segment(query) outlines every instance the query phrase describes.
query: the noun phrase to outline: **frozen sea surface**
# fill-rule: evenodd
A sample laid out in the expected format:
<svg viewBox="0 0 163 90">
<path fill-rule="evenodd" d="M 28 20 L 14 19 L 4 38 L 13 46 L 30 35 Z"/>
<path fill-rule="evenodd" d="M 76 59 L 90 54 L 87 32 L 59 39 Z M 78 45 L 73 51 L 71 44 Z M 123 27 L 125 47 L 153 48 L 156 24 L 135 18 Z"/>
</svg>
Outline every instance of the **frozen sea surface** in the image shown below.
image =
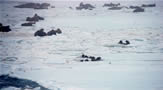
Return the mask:
<svg viewBox="0 0 163 90">
<path fill-rule="evenodd" d="M 49 3 L 56 6 L 56 8 L 51 8 L 47 10 L 41 10 L 25 9 L 13 8 L 13 6 L 25 3 L 23 2 L 16 2 L 12 1 L 8 2 L 4 0 L 0 2 L 0 21 L 5 25 L 11 25 L 12 31 L 8 33 L 0 33 L 0 75 L 4 74 L 8 74 L 22 78 L 30 79 L 38 82 L 44 86 L 54 90 L 125 90 L 163 90 L 163 18 L 163 1 L 151 2 L 118 1 L 123 5 L 129 6 L 130 5 L 140 5 L 144 3 L 156 3 L 157 6 L 153 8 L 146 8 L 144 13 L 132 13 L 132 10 L 128 9 L 124 9 L 117 11 L 111 11 L 101 6 L 106 2 L 87 2 L 97 6 L 93 11 L 86 10 L 78 11 L 74 9 L 81 2 L 76 2 L 54 1 Z M 44 28 L 46 32 L 52 29 L 60 28 L 64 32 L 61 34 L 56 36 L 38 37 L 34 37 L 33 33 L 41 28 Z M 21 24 L 25 21 L 26 17 L 32 16 L 36 13 L 46 19 L 37 23 L 31 27 L 22 27 Z M 100 56 L 105 60 L 100 62 L 85 62 L 83 63 L 75 61 L 82 53 L 88 54 L 89 55 Z M 120 39 L 126 39 L 132 43 L 127 46 L 122 46 L 117 44 Z M 6 90 L 13 90 L 17 89 L 12 87 Z M 72 10 L 68 8 L 70 6 L 74 8 Z"/>
</svg>

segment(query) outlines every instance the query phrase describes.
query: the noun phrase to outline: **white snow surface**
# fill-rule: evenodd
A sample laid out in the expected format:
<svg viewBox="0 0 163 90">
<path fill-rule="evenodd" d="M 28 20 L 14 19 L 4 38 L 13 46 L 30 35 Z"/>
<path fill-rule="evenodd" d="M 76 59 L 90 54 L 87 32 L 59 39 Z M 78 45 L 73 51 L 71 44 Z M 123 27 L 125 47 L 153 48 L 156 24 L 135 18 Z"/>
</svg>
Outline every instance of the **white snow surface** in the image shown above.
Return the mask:
<svg viewBox="0 0 163 90">
<path fill-rule="evenodd" d="M 134 13 L 129 9 L 124 9 L 116 11 L 111 11 L 101 6 L 107 1 L 87 2 L 97 6 L 94 10 L 84 10 L 78 11 L 74 9 L 81 2 L 69 1 L 56 1 L 49 3 L 57 7 L 55 8 L 50 8 L 46 10 L 23 9 L 15 8 L 12 7 L 23 3 L 25 2 L 0 1 L 0 21 L 5 25 L 11 25 L 12 31 L 8 33 L 0 33 L 0 75 L 5 74 L 9 74 L 12 76 L 28 79 L 39 82 L 40 84 L 53 90 L 163 90 L 163 25 L 163 8 L 162 1 L 152 2 L 145 2 L 141 1 L 137 2 L 118 1 L 123 5 L 140 5 L 144 3 L 156 3 L 157 7 L 151 8 L 146 8 L 144 13 Z M 41 28 L 44 28 L 46 32 L 52 29 L 60 28 L 63 33 L 56 36 L 38 37 L 34 37 L 33 33 Z M 32 16 L 36 13 L 46 19 L 37 23 L 31 27 L 22 27 L 21 24 L 25 21 L 26 17 Z M 94 62 L 78 62 L 76 60 L 82 53 L 95 56 L 101 56 L 104 61 Z M 127 46 L 118 45 L 119 40 L 123 40 L 124 39 L 130 40 L 131 44 Z M 19 90 L 19 89 L 11 87 L 3 90 Z M 74 8 L 72 10 L 68 8 L 70 6 Z"/>
</svg>

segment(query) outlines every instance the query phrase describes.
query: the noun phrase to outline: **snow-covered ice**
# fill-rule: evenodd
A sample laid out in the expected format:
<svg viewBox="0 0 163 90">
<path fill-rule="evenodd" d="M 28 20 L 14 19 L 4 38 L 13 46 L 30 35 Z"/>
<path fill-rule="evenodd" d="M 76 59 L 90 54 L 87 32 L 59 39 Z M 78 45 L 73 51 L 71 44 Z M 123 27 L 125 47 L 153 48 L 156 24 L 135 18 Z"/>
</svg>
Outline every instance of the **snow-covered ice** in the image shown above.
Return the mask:
<svg viewBox="0 0 163 90">
<path fill-rule="evenodd" d="M 118 1 L 123 5 L 140 5 L 144 3 L 156 3 L 157 6 L 153 8 L 146 8 L 144 13 L 132 13 L 132 10 L 124 9 L 117 11 L 111 11 L 101 6 L 107 1 L 88 2 L 96 6 L 95 10 L 86 10 L 78 11 L 74 9 L 68 9 L 69 5 L 74 8 L 81 2 L 69 1 L 57 1 L 49 2 L 53 5 L 57 7 L 46 10 L 41 10 L 25 9 L 13 8 L 13 6 L 21 4 L 22 2 L 9 1 L 9 2 L 2 0 L 0 3 L 0 21 L 5 25 L 11 25 L 12 31 L 8 33 L 0 33 L 0 75 L 7 74 L 18 77 L 33 80 L 39 82 L 40 84 L 53 90 L 163 90 L 163 25 L 162 19 L 163 15 L 163 8 L 162 1 L 158 1 L 154 2 L 150 1 L 146 2 L 141 1 L 137 2 L 131 1 Z M 34 32 L 41 28 L 44 28 L 46 32 L 52 29 L 60 28 L 64 32 L 61 34 L 56 36 L 38 37 L 33 36 Z M 25 22 L 26 17 L 34 15 L 36 13 L 46 19 L 39 22 L 31 27 L 21 27 L 21 24 Z M 95 56 L 101 56 L 105 61 L 93 62 L 77 62 L 76 59 L 83 53 Z M 125 46 L 116 44 L 122 39 L 128 39 L 132 44 Z M 19 90 L 19 89 L 11 87 L 3 90 Z"/>
</svg>

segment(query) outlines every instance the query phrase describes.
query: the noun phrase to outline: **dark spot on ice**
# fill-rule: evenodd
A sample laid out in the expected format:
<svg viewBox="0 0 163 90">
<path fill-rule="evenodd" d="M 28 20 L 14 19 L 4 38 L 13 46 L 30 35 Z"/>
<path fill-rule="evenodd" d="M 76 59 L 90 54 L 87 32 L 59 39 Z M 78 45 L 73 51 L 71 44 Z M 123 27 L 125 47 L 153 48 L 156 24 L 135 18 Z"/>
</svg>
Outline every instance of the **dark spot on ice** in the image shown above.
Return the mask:
<svg viewBox="0 0 163 90">
<path fill-rule="evenodd" d="M 7 58 L 3 58 L 2 61 L 15 61 L 19 59 L 16 57 L 5 57 Z"/>
<path fill-rule="evenodd" d="M 124 45 L 129 45 L 131 43 L 127 40 L 121 40 L 117 43 L 119 44 Z"/>
<path fill-rule="evenodd" d="M 20 25 L 22 26 L 34 26 L 32 25 L 36 23 L 34 22 L 27 22 L 29 23 L 24 23 Z"/>
<path fill-rule="evenodd" d="M 132 11 L 136 13 L 139 12 L 144 12 L 145 11 L 144 8 L 140 7 L 135 9 Z"/>
<path fill-rule="evenodd" d="M 59 27 L 56 31 L 56 33 L 61 34 L 62 32 L 60 28 Z"/>
<path fill-rule="evenodd" d="M 130 9 L 135 9 L 140 8 L 140 6 L 129 6 Z"/>
<path fill-rule="evenodd" d="M 0 22 L 0 32 L 10 32 L 11 31 L 10 26 L 3 26 L 2 22 L 1 24 Z"/>
<path fill-rule="evenodd" d="M 91 10 L 95 8 L 93 5 L 89 4 L 84 4 L 82 1 L 77 8 L 76 6 L 77 11 L 78 10 L 82 10 L 83 9 L 88 10 L 86 9 Z"/>
<path fill-rule="evenodd" d="M 111 10 L 120 10 L 124 7 L 116 7 L 118 6 L 109 8 L 107 9 Z"/>
<path fill-rule="evenodd" d="M 56 31 L 54 30 L 50 30 L 52 31 L 47 32 L 48 37 L 49 36 L 56 35 Z"/>
<path fill-rule="evenodd" d="M 16 78 L 18 77 L 13 77 L 9 75 L 1 75 L 0 78 L 0 90 L 6 88 L 11 87 L 20 88 L 21 90 L 30 89 L 38 88 L 39 86 L 40 90 L 51 90 L 47 88 L 43 86 L 42 86 L 38 83 L 34 81 L 26 79 Z"/>
<path fill-rule="evenodd" d="M 85 59 L 86 62 L 90 60 L 86 59 Z"/>
<path fill-rule="evenodd" d="M 40 20 L 44 20 L 44 18 L 36 14 L 32 17 L 28 17 L 27 16 L 26 21 L 33 21 L 38 22 Z"/>
<path fill-rule="evenodd" d="M 24 40 L 21 40 L 17 41 L 17 43 L 21 44 L 23 41 Z"/>
<path fill-rule="evenodd" d="M 62 33 L 61 29 L 58 28 L 57 30 L 52 30 L 46 33 L 45 31 L 44 33 L 44 29 L 41 29 L 35 32 L 34 36 L 41 36 L 39 37 L 46 36 L 50 36 L 60 34 Z"/>
<path fill-rule="evenodd" d="M 156 4 L 142 4 L 142 7 L 156 7 Z"/>
<path fill-rule="evenodd" d="M 97 57 L 96 60 L 101 60 L 101 57 Z"/>
<path fill-rule="evenodd" d="M 47 35 L 45 31 L 44 33 L 44 29 L 39 29 L 41 30 L 36 31 L 34 35 L 34 36 L 38 36 L 42 37 Z"/>
<path fill-rule="evenodd" d="M 81 57 L 84 58 L 88 58 L 88 56 L 84 54 L 82 54 Z"/>
<path fill-rule="evenodd" d="M 32 25 L 37 23 L 35 22 L 38 22 L 40 20 L 44 20 L 44 18 L 36 14 L 32 17 L 27 17 L 26 20 L 27 21 L 29 22 L 21 24 L 21 26 L 34 26 Z"/>
<path fill-rule="evenodd" d="M 39 9 L 49 9 L 47 8 L 51 5 L 48 3 L 40 3 L 42 4 L 38 3 L 27 3 L 25 4 L 18 5 L 13 7 L 18 8 L 26 8 Z"/>
<path fill-rule="evenodd" d="M 110 4 L 106 3 L 102 6 L 105 7 L 116 7 L 120 5 L 120 3 L 115 4 L 113 3 L 108 3 Z"/>
<path fill-rule="evenodd" d="M 83 54 L 79 57 L 83 58 L 79 61 L 81 62 L 85 62 L 84 61 L 86 62 L 91 61 L 102 61 L 102 58 L 100 57 L 90 56 Z"/>
<path fill-rule="evenodd" d="M 85 60 L 80 60 L 80 62 L 83 62 Z"/>
</svg>

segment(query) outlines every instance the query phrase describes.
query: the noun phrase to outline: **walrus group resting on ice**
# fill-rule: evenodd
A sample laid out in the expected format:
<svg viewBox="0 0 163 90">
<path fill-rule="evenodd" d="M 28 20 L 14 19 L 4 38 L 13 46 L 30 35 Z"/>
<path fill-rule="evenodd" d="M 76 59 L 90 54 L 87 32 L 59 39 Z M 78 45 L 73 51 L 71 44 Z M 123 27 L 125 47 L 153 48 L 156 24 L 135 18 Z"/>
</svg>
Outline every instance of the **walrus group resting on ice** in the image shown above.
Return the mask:
<svg viewBox="0 0 163 90">
<path fill-rule="evenodd" d="M 143 8 L 152 7 L 156 7 L 156 4 L 143 4 L 140 6 L 131 6 L 133 5 L 129 6 L 123 6 L 122 4 L 122 7 L 120 3 L 115 4 L 117 3 L 106 3 L 102 6 L 104 7 L 108 7 L 108 10 L 121 10 L 123 8 L 130 9 L 134 9 L 133 12 L 143 12 L 146 10 Z M 84 10 L 82 9 L 87 10 L 92 10 L 97 7 L 93 6 L 95 5 L 88 4 L 84 4 L 82 1 L 79 5 L 79 6 L 76 7 L 76 10 Z"/>
<path fill-rule="evenodd" d="M 50 36 L 60 34 L 62 33 L 61 29 L 57 28 L 59 29 L 53 30 L 52 30 L 46 33 L 44 30 L 45 29 L 41 29 L 35 32 L 34 35 L 35 36 L 40 36 L 41 37 L 46 36 Z"/>
<path fill-rule="evenodd" d="M 35 23 L 41 20 L 44 20 L 44 18 L 36 14 L 32 17 L 27 17 L 26 20 L 27 22 L 20 25 L 23 26 L 32 26 L 33 24 L 37 24 Z"/>
<path fill-rule="evenodd" d="M 108 10 L 119 10 L 123 8 L 132 9 L 133 9 L 133 12 L 143 12 L 145 11 L 144 8 L 151 7 L 156 7 L 156 4 L 143 4 L 140 6 L 121 6 L 121 4 L 119 3 L 116 4 L 112 3 L 106 3 L 102 6 L 108 8 Z M 35 38 L 36 36 L 41 37 L 48 36 L 57 35 L 62 33 L 62 31 L 59 27 L 58 29 L 54 30 L 53 29 L 47 32 L 44 31 L 44 29 L 41 29 L 35 32 L 34 34 Z M 39 4 L 32 3 L 28 3 L 26 4 L 15 6 L 15 8 L 26 8 L 43 9 L 49 9 L 47 8 L 51 5 L 47 3 Z M 25 21 L 27 22 L 20 25 L 23 26 L 33 26 L 33 24 L 37 24 L 35 23 L 41 21 L 39 20 L 44 20 L 44 17 L 39 16 L 38 14 L 34 14 L 34 16 L 32 17 L 26 17 Z M 98 57 L 94 56 L 90 56 L 83 54 L 80 57 L 80 62 L 97 61 L 102 61 L 103 59 L 101 57 L 97 56 Z M 92 10 L 96 8 L 95 6 L 87 3 L 85 5 L 82 1 L 76 8 L 76 10 Z M 3 26 L 2 22 L 1 24 L 0 22 L 0 32 L 9 32 L 11 31 L 10 26 Z M 128 40 L 121 40 L 116 44 L 123 45 L 129 45 L 132 43 Z M 73 7 L 68 7 L 71 9 L 73 9 Z M 55 8 L 55 6 L 52 7 Z"/>
<path fill-rule="evenodd" d="M 139 6 L 135 6 L 129 5 L 131 6 L 126 6 L 122 5 L 119 3 L 115 4 L 117 3 L 111 3 L 113 2 L 109 3 L 105 3 L 102 7 L 108 7 L 108 10 L 121 10 L 123 8 L 130 9 L 134 9 L 133 12 L 144 12 L 145 10 L 145 8 L 152 7 L 156 7 L 156 4 L 143 4 Z M 52 6 L 48 3 L 27 3 L 25 4 L 18 5 L 13 7 L 18 8 L 29 8 L 39 10 L 45 9 L 49 9 L 50 5 L 52 7 L 50 8 L 55 8 L 55 6 Z M 76 6 L 76 10 L 92 10 L 96 8 L 96 6 L 88 3 L 84 3 L 82 2 L 78 5 L 80 6 Z M 73 9 L 70 5 L 69 8 L 69 9 Z"/>
</svg>

